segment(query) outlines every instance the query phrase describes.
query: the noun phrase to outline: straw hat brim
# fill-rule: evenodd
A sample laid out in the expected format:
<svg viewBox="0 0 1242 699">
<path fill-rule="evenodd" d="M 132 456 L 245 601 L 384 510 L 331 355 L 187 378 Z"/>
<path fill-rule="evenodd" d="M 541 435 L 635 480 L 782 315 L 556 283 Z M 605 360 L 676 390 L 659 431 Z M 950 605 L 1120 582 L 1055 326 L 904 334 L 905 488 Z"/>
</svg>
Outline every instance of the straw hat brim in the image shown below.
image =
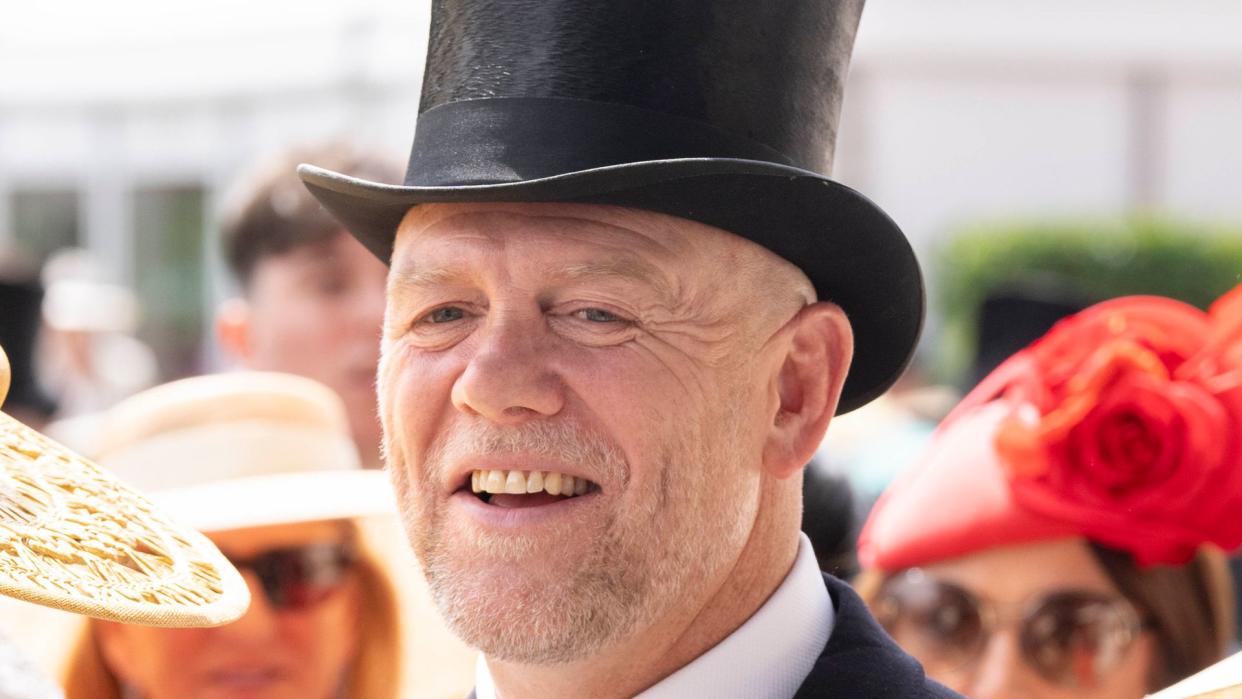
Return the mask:
<svg viewBox="0 0 1242 699">
<path fill-rule="evenodd" d="M 206 532 L 222 531 L 325 520 L 348 519 L 397 513 L 395 499 L 385 471 L 373 470 L 339 470 L 335 471 L 290 473 L 238 478 L 154 492 L 151 498 L 164 510 L 174 513 L 179 524 Z"/>
</svg>

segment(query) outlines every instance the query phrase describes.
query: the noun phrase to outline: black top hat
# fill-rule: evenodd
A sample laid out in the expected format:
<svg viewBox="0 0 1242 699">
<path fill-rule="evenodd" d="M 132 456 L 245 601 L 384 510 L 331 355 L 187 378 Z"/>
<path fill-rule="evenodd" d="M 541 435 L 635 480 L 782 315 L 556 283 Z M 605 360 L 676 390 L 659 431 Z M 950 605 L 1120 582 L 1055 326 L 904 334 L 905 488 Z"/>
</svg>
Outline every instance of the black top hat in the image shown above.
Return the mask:
<svg viewBox="0 0 1242 699">
<path fill-rule="evenodd" d="M 814 283 L 820 298 L 838 303 L 848 314 L 855 334 L 855 355 L 838 412 L 857 408 L 886 390 L 907 364 L 923 321 L 923 287 L 916 259 L 902 232 L 878 207 L 858 193 L 819 174 L 830 169 L 843 86 L 863 0 L 625 0 L 437 0 L 433 2 L 429 49 L 419 116 L 404 186 L 375 183 L 304 165 L 298 170 L 312 194 L 382 260 L 389 261 L 396 227 L 411 206 L 434 202 L 529 201 L 599 203 L 647 209 L 706 223 L 757 242 L 798 265 Z"/>
<path fill-rule="evenodd" d="M 1041 281 L 1014 282 L 992 291 L 983 300 L 979 308 L 977 322 L 977 342 L 973 361 L 967 379 L 969 383 L 964 389 L 971 388 L 979 383 L 1004 361 L 1048 333 L 1059 321 L 1083 310 L 1091 303 L 1086 296 L 1070 288 L 1068 280 L 1046 279 Z"/>
</svg>

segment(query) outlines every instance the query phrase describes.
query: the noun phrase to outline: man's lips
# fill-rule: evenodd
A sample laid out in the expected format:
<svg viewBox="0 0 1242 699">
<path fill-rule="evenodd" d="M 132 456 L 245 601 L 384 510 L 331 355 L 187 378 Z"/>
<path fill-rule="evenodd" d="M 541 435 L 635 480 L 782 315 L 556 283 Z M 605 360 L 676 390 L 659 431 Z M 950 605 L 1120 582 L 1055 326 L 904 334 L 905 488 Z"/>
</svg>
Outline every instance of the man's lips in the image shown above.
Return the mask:
<svg viewBox="0 0 1242 699">
<path fill-rule="evenodd" d="M 545 492 L 530 494 L 501 494 L 491 495 L 485 502 L 490 506 L 508 509 L 515 509 L 546 506 L 565 501 L 566 497 L 553 495 Z"/>
<path fill-rule="evenodd" d="M 544 492 L 536 494 L 506 494 L 486 495 L 487 499 L 464 488 L 453 494 L 449 500 L 450 509 L 462 512 L 471 520 L 489 529 L 519 531 L 550 521 L 558 521 L 598 504 L 601 500 L 601 492 L 595 491 L 579 496 L 554 496 Z"/>
<path fill-rule="evenodd" d="M 548 519 L 570 514 L 597 501 L 603 490 L 596 482 L 553 462 L 522 458 L 493 458 L 469 460 L 458 469 L 458 480 L 449 500 L 455 508 L 459 507 L 472 519 L 488 527 L 503 529 L 524 528 Z"/>
</svg>

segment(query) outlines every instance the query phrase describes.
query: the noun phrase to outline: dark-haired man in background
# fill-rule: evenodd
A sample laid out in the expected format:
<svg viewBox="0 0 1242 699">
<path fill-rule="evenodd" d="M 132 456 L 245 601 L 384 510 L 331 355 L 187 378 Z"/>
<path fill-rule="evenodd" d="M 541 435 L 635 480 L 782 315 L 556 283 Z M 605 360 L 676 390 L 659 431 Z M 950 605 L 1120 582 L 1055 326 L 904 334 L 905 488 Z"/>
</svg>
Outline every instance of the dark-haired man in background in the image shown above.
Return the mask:
<svg viewBox="0 0 1242 699">
<path fill-rule="evenodd" d="M 353 434 L 365 466 L 379 467 L 380 425 L 376 414 L 374 380 L 384 306 L 385 268 L 307 193 L 293 170 L 299 162 L 324 160 L 355 175 L 389 181 L 398 175 L 384 160 L 343 145 L 293 149 L 262 165 L 244 181 L 224 219 L 223 236 L 226 259 L 242 294 L 222 305 L 216 322 L 219 341 L 246 368 L 287 372 L 312 378 L 334 389 L 346 403 Z"/>
</svg>

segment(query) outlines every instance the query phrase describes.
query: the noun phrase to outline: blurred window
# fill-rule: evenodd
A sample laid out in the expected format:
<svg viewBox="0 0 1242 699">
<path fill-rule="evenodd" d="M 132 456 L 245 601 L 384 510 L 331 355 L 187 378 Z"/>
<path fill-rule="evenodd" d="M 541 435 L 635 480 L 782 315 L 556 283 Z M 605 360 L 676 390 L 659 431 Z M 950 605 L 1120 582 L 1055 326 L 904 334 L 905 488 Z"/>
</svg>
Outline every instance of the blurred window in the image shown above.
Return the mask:
<svg viewBox="0 0 1242 699">
<path fill-rule="evenodd" d="M 134 193 L 134 263 L 133 270 L 134 288 L 143 305 L 140 338 L 149 344 L 158 356 L 161 372 L 167 378 L 186 376 L 199 371 L 199 354 L 204 318 L 204 267 L 203 250 L 205 193 L 201 186 L 182 186 L 138 187 Z"/>
<path fill-rule="evenodd" d="M 10 202 L 14 237 L 20 246 L 41 262 L 52 252 L 60 248 L 79 245 L 79 193 L 72 189 L 18 189 L 12 193 Z"/>
</svg>

